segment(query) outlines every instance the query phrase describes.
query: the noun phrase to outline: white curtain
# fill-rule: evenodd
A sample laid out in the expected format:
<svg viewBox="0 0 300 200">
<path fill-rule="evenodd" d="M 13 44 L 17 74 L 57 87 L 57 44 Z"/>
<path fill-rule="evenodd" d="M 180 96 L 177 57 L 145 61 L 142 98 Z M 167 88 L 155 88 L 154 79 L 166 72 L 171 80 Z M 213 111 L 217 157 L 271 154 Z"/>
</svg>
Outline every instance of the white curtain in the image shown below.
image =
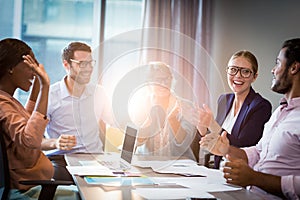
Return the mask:
<svg viewBox="0 0 300 200">
<path fill-rule="evenodd" d="M 172 69 L 176 82 L 174 90 L 177 96 L 192 101 L 196 106 L 200 106 L 205 103 L 210 105 L 216 99 L 211 97 L 210 87 L 213 81 L 210 77 L 216 71 L 210 56 L 210 51 L 211 19 L 210 14 L 211 4 L 210 0 L 144 0 L 142 28 L 128 31 L 116 36 L 107 39 L 100 45 L 104 55 L 102 56 L 101 63 L 104 69 L 101 77 L 105 88 L 109 91 L 109 96 L 112 100 L 112 105 L 116 123 L 121 127 L 125 127 L 126 123 L 131 121 L 128 112 L 131 102 L 131 98 L 145 83 L 145 65 L 151 61 L 162 61 L 169 65 Z"/>
<path fill-rule="evenodd" d="M 209 0 L 145 0 L 144 4 L 142 38 L 141 44 L 140 63 L 145 64 L 150 61 L 162 61 L 166 63 L 172 68 L 175 75 L 176 83 L 176 94 L 181 97 L 189 99 L 199 105 L 204 103 L 209 104 L 211 100 L 210 96 L 209 87 L 211 80 L 209 80 L 210 75 L 213 71 L 213 63 L 210 57 L 210 49 L 211 21 L 210 12 L 211 6 Z"/>
</svg>

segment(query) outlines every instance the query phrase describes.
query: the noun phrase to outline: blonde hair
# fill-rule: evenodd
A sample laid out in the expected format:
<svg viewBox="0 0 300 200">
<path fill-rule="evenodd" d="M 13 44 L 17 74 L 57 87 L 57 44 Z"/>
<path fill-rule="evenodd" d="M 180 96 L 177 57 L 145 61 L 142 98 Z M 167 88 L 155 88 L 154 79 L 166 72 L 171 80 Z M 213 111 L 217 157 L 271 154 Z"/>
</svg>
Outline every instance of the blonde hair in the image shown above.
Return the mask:
<svg viewBox="0 0 300 200">
<path fill-rule="evenodd" d="M 173 75 L 171 67 L 165 63 L 160 61 L 152 61 L 148 63 L 149 68 L 148 66 L 147 80 L 151 82 L 155 82 L 155 78 L 157 75 L 158 74 L 165 73 L 163 74 L 168 74 L 169 78 L 171 81 L 170 89 L 174 90 L 176 81 Z"/>
<path fill-rule="evenodd" d="M 148 63 L 149 67 L 149 79 L 151 79 L 155 73 L 159 72 L 159 73 L 163 72 L 164 73 L 169 74 L 169 76 L 173 78 L 172 73 L 170 67 L 170 66 L 163 62 L 159 61 L 152 61 Z"/>
<path fill-rule="evenodd" d="M 235 53 L 231 56 L 230 60 L 232 60 L 239 57 L 243 57 L 248 60 L 252 67 L 252 69 L 254 73 L 254 75 L 256 75 L 258 71 L 258 62 L 255 56 L 250 51 L 244 50 L 240 50 L 242 51 L 239 51 Z"/>
</svg>

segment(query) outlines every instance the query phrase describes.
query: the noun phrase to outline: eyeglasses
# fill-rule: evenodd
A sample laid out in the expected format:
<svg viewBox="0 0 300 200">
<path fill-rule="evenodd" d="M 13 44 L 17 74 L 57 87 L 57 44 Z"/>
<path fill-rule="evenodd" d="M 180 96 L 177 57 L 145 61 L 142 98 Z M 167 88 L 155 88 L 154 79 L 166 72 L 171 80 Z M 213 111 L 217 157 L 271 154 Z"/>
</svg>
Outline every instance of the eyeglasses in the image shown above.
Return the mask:
<svg viewBox="0 0 300 200">
<path fill-rule="evenodd" d="M 172 81 L 172 77 L 159 78 L 157 77 L 155 78 L 153 78 L 150 80 L 156 83 L 166 84 L 170 84 Z"/>
<path fill-rule="evenodd" d="M 227 70 L 227 74 L 234 76 L 240 71 L 240 73 L 241 77 L 245 78 L 249 78 L 253 72 L 254 71 L 249 70 L 251 69 L 245 68 L 234 66 L 228 66 L 226 72 Z"/>
<path fill-rule="evenodd" d="M 70 61 L 75 63 L 79 65 L 80 68 L 85 68 L 89 66 L 89 67 L 93 67 L 96 63 L 96 61 L 95 60 L 85 61 L 80 61 L 72 59 L 70 59 Z"/>
</svg>

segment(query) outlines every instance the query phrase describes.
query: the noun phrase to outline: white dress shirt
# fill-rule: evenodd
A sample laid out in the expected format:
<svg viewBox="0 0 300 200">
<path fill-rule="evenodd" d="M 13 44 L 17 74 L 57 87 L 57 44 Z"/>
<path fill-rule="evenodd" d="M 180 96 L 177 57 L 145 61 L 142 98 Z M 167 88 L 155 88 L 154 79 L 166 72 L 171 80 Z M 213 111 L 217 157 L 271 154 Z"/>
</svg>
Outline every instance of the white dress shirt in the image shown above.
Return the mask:
<svg viewBox="0 0 300 200">
<path fill-rule="evenodd" d="M 249 148 L 244 148 L 248 157 L 248 163 L 254 170 L 265 173 L 281 176 L 281 188 L 284 195 L 289 199 L 299 199 L 300 195 L 300 125 L 299 127 L 300 119 L 300 98 L 298 97 L 290 100 L 285 107 L 282 106 L 277 108 L 272 115 L 269 121 L 265 125 L 263 136 L 257 145 Z M 256 187 L 251 187 L 251 191 L 264 195 L 264 199 L 281 199 L 262 190 Z"/>
<path fill-rule="evenodd" d="M 91 85 L 87 85 L 83 93 L 80 97 L 70 96 L 63 77 L 62 80 L 52 85 L 51 85 L 49 94 L 48 111 L 47 115 L 50 120 L 47 127 L 46 138 L 57 138 L 62 134 L 76 135 L 77 145 L 72 150 L 66 151 L 57 149 L 48 151 L 45 151 L 46 155 L 61 155 L 67 153 L 73 153 L 77 152 L 86 153 L 103 153 L 103 145 L 100 139 L 99 131 L 98 120 L 104 116 L 105 110 L 107 107 L 107 100 L 104 92 L 101 87 L 96 87 Z M 103 97 L 103 100 L 98 98 Z"/>
</svg>

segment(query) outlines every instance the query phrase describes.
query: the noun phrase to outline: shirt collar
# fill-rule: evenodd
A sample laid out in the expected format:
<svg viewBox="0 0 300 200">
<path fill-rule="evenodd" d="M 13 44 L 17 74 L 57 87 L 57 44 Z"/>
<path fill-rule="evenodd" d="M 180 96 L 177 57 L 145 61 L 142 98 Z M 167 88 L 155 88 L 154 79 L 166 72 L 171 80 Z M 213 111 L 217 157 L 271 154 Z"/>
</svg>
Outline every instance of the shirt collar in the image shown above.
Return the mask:
<svg viewBox="0 0 300 200">
<path fill-rule="evenodd" d="M 280 105 L 282 105 L 282 107 L 287 107 L 285 108 L 289 110 L 294 108 L 296 107 L 300 107 L 300 97 L 296 97 L 288 100 L 284 97 L 283 97 L 280 102 Z"/>
<path fill-rule="evenodd" d="M 65 82 L 65 80 L 67 76 L 64 76 L 60 82 L 60 87 L 62 98 L 72 97 L 69 92 Z M 88 84 L 85 89 L 83 93 L 80 98 L 85 98 L 85 97 L 93 95 L 94 90 L 92 86 Z"/>
<path fill-rule="evenodd" d="M 60 82 L 60 87 L 62 99 L 63 99 L 70 96 L 69 92 L 66 85 L 65 80 L 67 76 L 64 76 Z"/>
</svg>

